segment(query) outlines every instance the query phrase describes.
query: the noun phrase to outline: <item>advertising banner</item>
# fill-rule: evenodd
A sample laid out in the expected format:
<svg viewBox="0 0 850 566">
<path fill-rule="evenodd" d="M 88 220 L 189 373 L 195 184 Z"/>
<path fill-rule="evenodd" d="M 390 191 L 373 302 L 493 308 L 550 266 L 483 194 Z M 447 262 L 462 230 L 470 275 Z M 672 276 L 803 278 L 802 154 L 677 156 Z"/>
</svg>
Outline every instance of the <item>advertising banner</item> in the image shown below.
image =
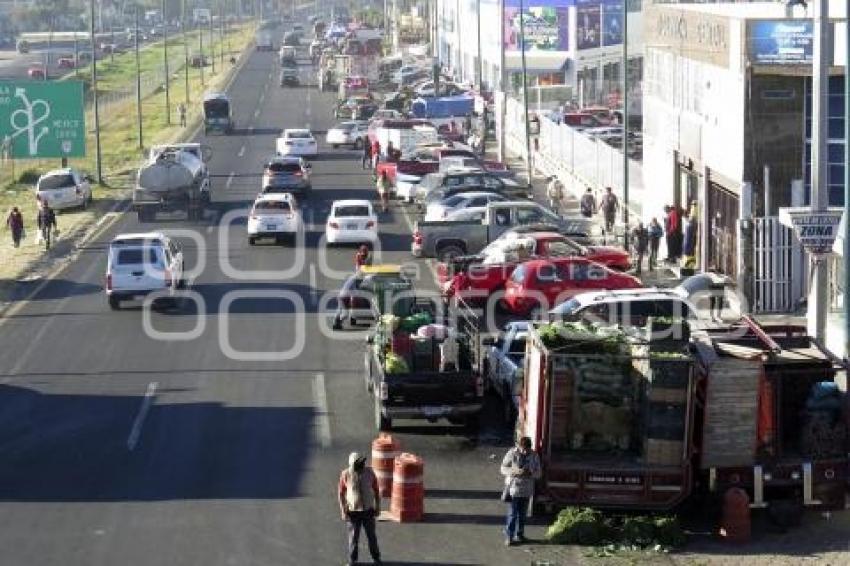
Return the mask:
<svg viewBox="0 0 850 566">
<path fill-rule="evenodd" d="M 519 51 L 522 44 L 526 51 L 538 50 L 543 51 L 565 51 L 569 50 L 568 39 L 568 7 L 572 0 L 530 0 L 523 2 L 525 39 L 521 38 L 520 4 L 519 0 L 505 0 L 504 18 L 505 32 L 505 51 Z"/>
<path fill-rule="evenodd" d="M 623 16 L 624 0 L 604 0 L 602 7 L 602 45 L 606 46 L 621 45 L 623 40 L 623 31 L 624 27 Z"/>
<path fill-rule="evenodd" d="M 813 24 L 811 20 L 807 21 L 801 20 L 785 21 L 751 21 L 749 31 L 749 54 L 752 64 L 770 65 L 805 64 L 811 65 L 813 60 Z"/>
<path fill-rule="evenodd" d="M 601 9 L 600 0 L 576 0 L 576 10 L 577 24 L 576 28 L 577 38 L 576 44 L 578 50 L 583 50 L 601 47 Z"/>
</svg>

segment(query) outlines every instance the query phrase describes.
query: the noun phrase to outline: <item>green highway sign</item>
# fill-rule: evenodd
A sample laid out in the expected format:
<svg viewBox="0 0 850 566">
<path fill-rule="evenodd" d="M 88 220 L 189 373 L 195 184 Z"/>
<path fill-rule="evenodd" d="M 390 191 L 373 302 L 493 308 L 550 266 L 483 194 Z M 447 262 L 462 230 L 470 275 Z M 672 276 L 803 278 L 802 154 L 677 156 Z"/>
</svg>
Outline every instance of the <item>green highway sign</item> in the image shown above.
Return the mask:
<svg viewBox="0 0 850 566">
<path fill-rule="evenodd" d="M 18 159 L 85 157 L 85 140 L 86 136 L 83 85 L 80 81 L 5 81 L 0 81 L 0 138 L 5 156 Z"/>
</svg>

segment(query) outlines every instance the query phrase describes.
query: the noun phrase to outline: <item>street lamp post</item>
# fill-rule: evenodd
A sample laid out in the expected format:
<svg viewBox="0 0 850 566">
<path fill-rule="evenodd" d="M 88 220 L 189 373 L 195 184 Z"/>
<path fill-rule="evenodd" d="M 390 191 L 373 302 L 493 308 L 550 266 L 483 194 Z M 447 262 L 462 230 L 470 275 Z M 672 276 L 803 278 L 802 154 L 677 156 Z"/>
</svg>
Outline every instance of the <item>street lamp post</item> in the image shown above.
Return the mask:
<svg viewBox="0 0 850 566">
<path fill-rule="evenodd" d="M 201 84 L 203 88 L 205 86 L 204 77 L 204 63 L 205 65 L 203 50 L 203 29 L 199 22 L 198 28 L 199 48 L 199 65 Z"/>
<path fill-rule="evenodd" d="M 162 0 L 161 4 L 163 25 L 163 55 L 165 79 L 165 104 L 166 124 L 171 126 L 171 120 L 170 89 L 170 77 L 168 57 L 168 34 L 166 14 L 166 0 Z"/>
<path fill-rule="evenodd" d="M 623 91 L 622 95 L 623 111 L 623 138 L 622 142 L 623 160 L 622 166 L 623 170 L 623 204 L 622 209 L 624 228 L 624 237 L 623 241 L 624 248 L 628 253 L 629 249 L 629 157 L 628 153 L 629 131 L 629 86 L 628 82 L 629 76 L 628 43 L 628 4 L 629 0 L 623 0 L 623 47 L 622 51 L 623 55 L 622 61 L 623 73 Z"/>
<path fill-rule="evenodd" d="M 526 44 L 524 20 L 525 20 L 524 7 L 524 1 L 520 0 L 519 12 L 520 14 L 520 46 L 522 73 L 523 105 L 526 153 L 526 160 L 527 174 L 529 185 L 531 184 L 532 176 L 531 141 L 530 138 L 530 129 L 528 113 L 527 65 L 526 62 Z"/>
<path fill-rule="evenodd" d="M 89 0 L 90 14 L 90 39 L 92 55 L 91 87 L 93 99 L 93 106 L 94 128 L 96 151 L 96 178 L 98 183 L 103 184 L 101 146 L 99 122 L 99 105 L 97 83 L 97 61 L 95 49 L 95 11 L 94 4 L 95 0 Z"/>
<path fill-rule="evenodd" d="M 134 18 L 134 27 L 135 31 L 134 36 L 135 63 L 136 67 L 136 105 L 138 128 L 138 139 L 139 149 L 143 149 L 143 122 L 142 107 L 140 65 L 139 25 L 139 7 L 137 3 L 135 7 Z"/>
<path fill-rule="evenodd" d="M 212 15 L 213 13 L 212 8 L 210 8 L 209 17 L 210 48 L 211 56 L 212 73 L 215 74 L 216 70 L 216 66 L 215 57 L 213 35 L 214 31 Z"/>
</svg>

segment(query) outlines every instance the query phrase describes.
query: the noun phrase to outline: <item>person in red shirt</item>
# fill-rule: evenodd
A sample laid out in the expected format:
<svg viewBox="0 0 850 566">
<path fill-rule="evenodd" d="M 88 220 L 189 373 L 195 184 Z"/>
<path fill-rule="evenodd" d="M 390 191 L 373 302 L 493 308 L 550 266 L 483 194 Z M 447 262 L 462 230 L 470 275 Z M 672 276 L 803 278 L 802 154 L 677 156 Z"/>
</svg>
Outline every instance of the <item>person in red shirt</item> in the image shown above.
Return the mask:
<svg viewBox="0 0 850 566">
<path fill-rule="evenodd" d="M 380 155 L 381 147 L 379 142 L 376 138 L 372 143 L 372 164 L 373 170 L 376 170 L 378 164 L 380 160 Z"/>
<path fill-rule="evenodd" d="M 378 565 L 382 564 L 376 533 L 376 521 L 380 508 L 380 496 L 377 478 L 372 469 L 366 466 L 366 457 L 356 452 L 349 454 L 348 467 L 341 471 L 338 486 L 338 499 L 342 521 L 346 521 L 348 530 L 348 562 L 349 566 L 356 564 L 358 559 L 359 536 L 361 528 L 365 529 L 370 553 L 374 564 Z"/>
<path fill-rule="evenodd" d="M 371 265 L 371 259 L 369 249 L 367 245 L 361 245 L 355 255 L 355 269 L 358 269 L 365 265 Z"/>
</svg>

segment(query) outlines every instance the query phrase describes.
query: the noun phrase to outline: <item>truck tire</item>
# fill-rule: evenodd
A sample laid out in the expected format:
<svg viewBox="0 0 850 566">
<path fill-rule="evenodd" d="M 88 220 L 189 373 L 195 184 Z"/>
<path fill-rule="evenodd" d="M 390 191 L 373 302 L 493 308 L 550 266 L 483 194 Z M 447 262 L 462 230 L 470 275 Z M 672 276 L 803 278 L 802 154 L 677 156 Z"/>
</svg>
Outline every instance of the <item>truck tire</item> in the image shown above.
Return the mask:
<svg viewBox="0 0 850 566">
<path fill-rule="evenodd" d="M 248 240 L 250 246 L 254 246 L 256 242 L 256 239 L 253 237 L 249 237 Z"/>
<path fill-rule="evenodd" d="M 442 262 L 447 262 L 454 258 L 465 254 L 465 250 L 459 245 L 455 244 L 449 244 L 441 247 L 440 248 L 437 253 L 438 260 Z"/>
<path fill-rule="evenodd" d="M 378 431 L 387 432 L 392 430 L 392 420 L 389 418 L 384 416 L 381 411 L 381 405 L 380 400 L 376 394 L 374 397 L 374 409 L 375 425 Z"/>
<path fill-rule="evenodd" d="M 116 310 L 120 310 L 121 306 L 121 303 L 119 298 L 114 296 L 109 296 L 108 298 L 108 302 L 110 309 L 114 311 Z"/>
</svg>

